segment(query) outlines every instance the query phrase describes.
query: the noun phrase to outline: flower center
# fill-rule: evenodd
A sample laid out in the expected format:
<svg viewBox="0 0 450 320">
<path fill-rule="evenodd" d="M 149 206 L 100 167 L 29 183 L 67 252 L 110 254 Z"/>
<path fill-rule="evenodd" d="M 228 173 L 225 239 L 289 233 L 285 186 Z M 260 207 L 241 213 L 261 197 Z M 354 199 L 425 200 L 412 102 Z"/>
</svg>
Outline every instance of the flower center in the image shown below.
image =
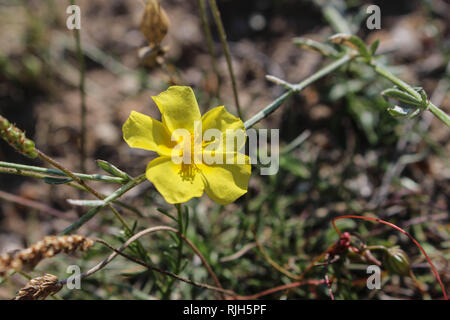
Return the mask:
<svg viewBox="0 0 450 320">
<path fill-rule="evenodd" d="M 188 181 L 193 182 L 196 172 L 199 170 L 195 163 L 195 156 L 196 152 L 201 154 L 203 146 L 204 145 L 200 144 L 194 149 L 195 143 L 194 135 L 190 134 L 190 139 L 184 145 L 182 149 L 182 159 L 181 168 L 179 174 L 184 181 Z"/>
</svg>

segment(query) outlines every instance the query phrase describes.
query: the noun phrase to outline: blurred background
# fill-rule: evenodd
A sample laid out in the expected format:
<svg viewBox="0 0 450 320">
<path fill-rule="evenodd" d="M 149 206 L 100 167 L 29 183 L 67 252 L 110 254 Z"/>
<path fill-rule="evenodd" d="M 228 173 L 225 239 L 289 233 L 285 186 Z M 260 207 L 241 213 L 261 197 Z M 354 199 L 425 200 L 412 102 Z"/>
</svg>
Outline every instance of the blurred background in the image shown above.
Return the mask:
<svg viewBox="0 0 450 320">
<path fill-rule="evenodd" d="M 254 246 L 256 233 L 271 258 L 293 273 L 298 273 L 338 237 L 329 224 L 338 215 L 371 213 L 407 229 L 418 239 L 430 255 L 448 288 L 450 281 L 449 251 L 450 129 L 427 112 L 411 120 L 393 118 L 385 111 L 388 105 L 378 93 L 392 85 L 361 64 L 352 63 L 309 86 L 256 126 L 260 128 L 279 128 L 282 149 L 303 133 L 304 142 L 292 151 L 281 156 L 279 174 L 262 177 L 254 167 L 248 195 L 231 205 L 222 208 L 205 197 L 190 201 L 191 217 L 188 235 L 207 257 L 224 286 L 242 294 L 251 294 L 291 281 L 270 265 Z M 133 175 L 141 174 L 154 155 L 128 147 L 123 141 L 121 128 L 132 109 L 159 118 L 160 114 L 150 98 L 173 84 L 193 86 L 202 110 L 220 105 L 237 115 L 226 62 L 214 22 L 209 10 L 207 18 L 212 31 L 218 74 L 217 78 L 208 50 L 197 1 L 163 0 L 162 4 L 170 21 L 169 32 L 161 44 L 167 52 L 158 62 L 144 65 L 137 52 L 148 43 L 138 28 L 145 8 L 140 0 L 76 0 L 81 9 L 81 37 L 86 69 L 87 141 L 87 173 L 102 173 L 93 160 L 104 159 Z M 79 171 L 80 119 L 79 69 L 73 32 L 66 28 L 68 0 L 0 0 L 0 113 L 26 132 L 38 147 L 74 171 Z M 324 41 L 335 32 L 324 18 L 320 1 L 282 0 L 217 0 L 231 50 L 241 106 L 246 120 L 277 98 L 285 90 L 264 79 L 268 73 L 295 84 L 329 62 L 319 54 L 296 47 L 291 39 L 298 36 Z M 450 2 L 442 0 L 420 0 L 374 1 L 351 0 L 333 2 L 368 44 L 379 38 L 383 63 L 394 66 L 390 70 L 409 83 L 423 87 L 436 105 L 450 114 L 449 78 Z M 56 234 L 76 220 L 77 212 L 65 200 L 80 198 L 77 190 L 20 176 L 0 174 L 0 252 L 22 248 L 48 235 Z M 364 285 L 365 269 L 357 264 L 342 261 L 327 270 L 340 279 L 335 289 L 335 297 L 343 299 L 403 299 L 440 297 L 439 289 L 422 255 L 409 240 L 385 226 L 363 222 L 343 221 L 340 226 L 359 235 L 369 244 L 399 245 L 409 254 L 415 275 L 428 291 L 422 293 L 410 278 L 384 274 L 382 290 L 370 291 Z M 109 268 L 83 281 L 82 290 L 62 290 L 61 297 L 69 299 L 158 299 L 157 284 L 152 274 L 119 257 Z M 126 194 L 122 200 L 139 208 L 140 214 L 124 212 L 126 219 L 137 221 L 139 228 L 171 222 L 155 208 L 169 208 L 148 181 Z M 94 247 L 89 253 L 75 257 L 63 256 L 39 264 L 33 275 L 51 272 L 63 278 L 69 263 L 88 268 L 105 257 L 109 251 Z M 120 229 L 111 212 L 105 210 L 80 230 L 82 234 L 104 238 L 117 243 Z M 143 239 L 155 263 L 165 270 L 170 267 L 162 252 L 173 253 L 169 236 L 158 235 Z M 328 299 L 327 287 L 300 287 L 268 298 Z M 187 251 L 183 276 L 207 283 L 208 277 L 199 260 Z M 171 298 L 214 298 L 214 293 L 176 282 Z M 17 153 L 2 140 L 0 144 L 0 161 L 44 166 L 42 162 L 30 160 Z M 375 3 L 381 8 L 381 30 L 367 30 L 365 7 Z M 19 274 L 0 285 L 0 299 L 8 299 L 27 281 Z M 117 189 L 116 185 L 92 183 L 98 191 L 108 194 Z M 318 268 L 310 277 L 323 279 L 324 269 Z M 25 199 L 44 206 L 30 205 Z"/>
</svg>

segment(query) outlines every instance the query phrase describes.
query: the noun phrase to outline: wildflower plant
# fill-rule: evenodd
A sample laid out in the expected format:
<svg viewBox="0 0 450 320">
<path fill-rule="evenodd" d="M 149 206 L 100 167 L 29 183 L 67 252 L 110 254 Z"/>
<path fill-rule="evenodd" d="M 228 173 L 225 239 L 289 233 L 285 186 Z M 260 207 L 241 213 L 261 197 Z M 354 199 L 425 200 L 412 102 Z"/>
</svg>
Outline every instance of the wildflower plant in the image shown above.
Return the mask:
<svg viewBox="0 0 450 320">
<path fill-rule="evenodd" d="M 124 139 L 130 147 L 139 148 L 156 152 L 159 156 L 148 164 L 146 171 L 147 179 L 152 182 L 167 202 L 173 204 L 186 202 L 194 197 L 201 197 L 205 190 L 209 197 L 218 203 L 224 205 L 232 203 L 247 192 L 251 169 L 249 157 L 239 151 L 245 146 L 245 129 L 242 120 L 230 114 L 223 106 L 214 108 L 201 116 L 194 93 L 190 87 L 173 86 L 153 98 L 162 115 L 162 122 L 137 112 L 133 111 L 123 126 L 123 133 Z M 236 135 L 237 143 L 233 140 Z"/>
<path fill-rule="evenodd" d="M 363 65 L 394 84 L 379 93 L 387 100 L 387 113 L 402 120 L 415 117 L 424 112 L 430 112 L 450 128 L 449 116 L 430 100 L 426 92 L 403 81 L 382 64 L 377 53 L 378 40 L 369 45 L 351 33 L 351 28 L 333 5 L 321 4 L 322 12 L 336 33 L 323 42 L 301 38 L 294 38 L 295 45 L 313 50 L 331 61 L 298 83 L 291 83 L 269 74 L 266 79 L 284 88 L 284 93 L 245 121 L 239 100 L 231 56 L 219 10 L 215 0 L 208 0 L 225 55 L 234 96 L 236 117 L 223 106 L 213 108 L 202 115 L 192 87 L 173 85 L 152 98 L 161 114 L 161 121 L 133 110 L 122 126 L 123 140 L 129 147 L 146 150 L 149 161 L 146 167 L 139 168 L 141 174 L 134 176 L 106 160 L 100 159 L 95 162 L 105 174 L 90 174 L 85 172 L 85 132 L 82 132 L 80 161 L 81 173 L 75 172 L 42 151 L 22 130 L 0 115 L 0 135 L 11 147 L 28 158 L 41 160 L 54 168 L 0 161 L 0 174 L 18 175 L 40 179 L 47 184 L 72 187 L 80 191 L 80 199 L 68 199 L 69 204 L 79 209 L 80 215 L 57 235 L 49 236 L 25 249 L 0 255 L 0 284 L 17 272 L 30 280 L 17 294 L 16 299 L 44 299 L 50 295 L 55 296 L 69 280 L 47 273 L 33 278 L 24 272 L 33 272 L 42 260 L 50 260 L 61 252 L 72 256 L 81 250 L 87 255 L 101 246 L 111 254 L 79 276 L 84 279 L 102 270 L 119 255 L 128 263 L 136 264 L 144 268 L 146 277 L 151 276 L 159 298 L 172 298 L 176 281 L 214 292 L 217 298 L 254 299 L 283 292 L 288 295 L 291 289 L 306 286 L 319 286 L 325 288 L 328 296 L 334 300 L 334 288 L 345 286 L 344 281 L 348 261 L 381 266 L 392 275 L 408 277 L 423 291 L 413 271 L 411 260 L 402 248 L 381 243 L 370 243 L 355 231 L 342 232 L 336 225 L 337 220 L 346 219 L 371 221 L 391 228 L 405 236 L 416 245 L 431 268 L 434 277 L 445 298 L 447 293 L 438 270 L 429 255 L 416 239 L 401 227 L 373 216 L 368 210 L 360 210 L 360 215 L 341 215 L 331 220 L 331 237 L 316 238 L 311 245 L 326 241 L 328 248 L 298 268 L 295 262 L 278 263 L 271 255 L 275 250 L 267 250 L 267 242 L 273 239 L 272 245 L 290 245 L 290 236 L 280 239 L 279 235 L 290 234 L 306 242 L 294 227 L 286 227 L 283 209 L 297 200 L 289 198 L 281 203 L 274 200 L 276 192 L 284 182 L 270 176 L 266 189 L 260 195 L 249 192 L 250 175 L 256 176 L 261 166 L 252 162 L 246 151 L 248 130 L 280 108 L 290 98 L 320 79 L 352 64 Z M 194 219 L 192 204 L 206 193 L 214 202 L 232 211 L 242 225 L 247 224 L 248 229 L 241 233 L 232 221 L 221 221 L 231 232 L 233 247 L 246 236 L 253 240 L 230 256 L 219 260 L 210 253 L 208 246 L 218 246 L 220 240 L 212 239 L 209 244 L 203 242 L 193 224 L 201 230 L 202 217 Z M 224 287 L 222 274 L 216 274 L 216 270 L 231 274 L 221 262 L 235 262 L 251 249 L 257 249 L 258 257 L 264 259 L 265 265 L 252 269 L 257 273 L 263 266 L 275 271 L 275 278 L 281 278 L 285 284 L 249 294 Z M 148 0 L 140 29 L 152 49 L 159 48 L 169 28 L 169 18 L 157 0 Z M 146 182 L 150 182 L 164 200 L 163 205 L 155 201 L 156 211 L 163 214 L 163 225 L 151 226 L 147 215 L 141 210 L 130 205 L 120 197 Z M 97 238 L 73 234 L 106 210 L 113 212 L 113 217 L 121 226 L 121 230 L 113 229 L 111 238 L 119 245 L 112 245 L 106 236 Z M 295 139 L 280 152 L 280 164 L 285 170 L 307 179 L 312 175 L 306 167 L 292 166 L 290 155 L 308 137 L 308 132 Z M 80 56 L 81 127 L 86 128 L 86 117 L 84 67 L 79 31 L 76 32 L 76 49 Z M 212 283 L 191 280 L 189 261 L 184 258 L 189 249 L 205 270 Z M 151 252 L 142 237 L 157 234 L 170 234 L 170 246 L 155 246 L 161 252 Z M 264 233 L 262 212 L 264 207 L 278 217 L 272 222 L 279 231 L 277 238 Z M 205 0 L 198 1 L 214 71 L 217 73 L 210 29 L 206 23 Z M 115 191 L 104 194 L 92 186 L 91 181 L 116 185 Z M 157 63 L 167 70 L 171 69 L 161 56 Z M 124 212 L 131 212 L 140 218 L 131 222 Z M 240 280 L 231 278 L 226 284 L 238 286 Z M 209 228 L 213 229 L 221 223 L 211 223 Z M 206 211 L 220 207 L 206 206 Z M 151 152 L 158 156 L 150 161 Z M 325 272 L 318 272 L 318 267 L 324 267 Z"/>
</svg>

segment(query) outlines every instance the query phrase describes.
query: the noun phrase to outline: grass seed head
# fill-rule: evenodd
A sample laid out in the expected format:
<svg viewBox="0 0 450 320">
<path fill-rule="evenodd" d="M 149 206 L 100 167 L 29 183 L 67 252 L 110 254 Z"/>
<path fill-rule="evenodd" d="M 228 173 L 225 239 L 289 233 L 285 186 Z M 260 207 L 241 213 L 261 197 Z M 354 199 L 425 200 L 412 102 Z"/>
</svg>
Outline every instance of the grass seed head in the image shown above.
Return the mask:
<svg viewBox="0 0 450 320">
<path fill-rule="evenodd" d="M 51 274 L 45 274 L 44 276 L 35 278 L 30 280 L 22 289 L 20 289 L 16 296 L 13 300 L 43 300 L 49 295 L 55 294 L 61 290 L 63 286 L 59 281 L 57 277 Z"/>
<path fill-rule="evenodd" d="M 33 269 L 40 261 L 46 258 L 50 258 L 61 252 L 68 254 L 78 251 L 86 251 L 94 244 L 94 240 L 80 235 L 69 235 L 67 236 L 48 236 L 28 248 L 0 255 L 0 276 L 4 276 L 9 270 L 19 271 L 24 270 L 28 271 Z"/>
</svg>

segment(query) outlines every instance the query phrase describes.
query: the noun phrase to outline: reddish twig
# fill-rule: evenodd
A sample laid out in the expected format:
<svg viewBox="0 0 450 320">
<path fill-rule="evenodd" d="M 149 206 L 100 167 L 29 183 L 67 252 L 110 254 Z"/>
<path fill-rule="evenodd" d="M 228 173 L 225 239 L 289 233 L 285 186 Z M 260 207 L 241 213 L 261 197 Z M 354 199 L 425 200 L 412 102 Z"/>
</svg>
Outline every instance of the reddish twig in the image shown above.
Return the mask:
<svg viewBox="0 0 450 320">
<path fill-rule="evenodd" d="M 331 283 L 331 282 L 328 277 L 328 274 L 325 274 L 325 281 L 327 285 L 329 292 L 331 300 L 335 300 L 334 297 L 332 290 Z"/>
<path fill-rule="evenodd" d="M 327 282 L 323 279 L 321 280 L 312 280 L 298 281 L 290 283 L 285 285 L 279 286 L 269 289 L 266 290 L 259 293 L 248 296 L 237 296 L 231 297 L 228 299 L 245 300 L 253 300 L 273 293 L 290 289 L 304 285 L 316 285 L 314 286 L 320 285 L 325 283 Z"/>
<path fill-rule="evenodd" d="M 39 202 L 12 194 L 5 192 L 0 190 L 0 198 L 10 202 L 16 203 L 23 206 L 32 208 L 39 211 L 44 212 L 56 217 L 63 219 L 67 219 L 71 220 L 69 215 L 66 213 L 58 210 Z"/>
<path fill-rule="evenodd" d="M 413 236 L 403 229 L 393 224 L 378 218 L 374 218 L 361 216 L 351 215 L 346 215 L 337 217 L 332 220 L 333 227 L 340 236 L 342 236 L 342 233 L 336 225 L 336 221 L 340 219 L 346 219 L 344 218 L 355 219 L 359 219 L 371 221 L 381 223 L 389 226 L 393 228 L 407 236 L 412 242 L 416 244 L 416 245 L 425 257 L 431 268 L 434 275 L 440 286 L 443 293 L 445 299 L 448 300 L 448 297 L 444 286 L 442 282 L 438 272 L 428 255 L 420 244 Z"/>
</svg>

